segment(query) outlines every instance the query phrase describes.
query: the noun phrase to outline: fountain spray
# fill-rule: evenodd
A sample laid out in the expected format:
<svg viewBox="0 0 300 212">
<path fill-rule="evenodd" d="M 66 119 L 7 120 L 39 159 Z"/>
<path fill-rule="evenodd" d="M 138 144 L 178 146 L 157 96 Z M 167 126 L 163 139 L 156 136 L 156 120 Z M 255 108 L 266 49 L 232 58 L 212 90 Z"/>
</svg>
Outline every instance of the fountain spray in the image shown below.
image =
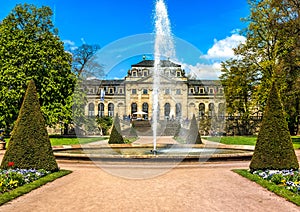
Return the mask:
<svg viewBox="0 0 300 212">
<path fill-rule="evenodd" d="M 164 0 L 157 0 L 155 7 L 155 33 L 154 56 L 154 61 L 153 84 L 153 119 L 152 117 L 153 122 L 152 126 L 153 130 L 153 150 L 154 154 L 156 153 L 157 131 L 157 127 L 159 119 L 159 106 L 160 84 L 160 77 L 162 69 L 161 66 L 161 62 L 162 58 L 175 58 L 175 50 L 169 17 L 168 16 L 167 8 L 165 4 Z"/>
</svg>

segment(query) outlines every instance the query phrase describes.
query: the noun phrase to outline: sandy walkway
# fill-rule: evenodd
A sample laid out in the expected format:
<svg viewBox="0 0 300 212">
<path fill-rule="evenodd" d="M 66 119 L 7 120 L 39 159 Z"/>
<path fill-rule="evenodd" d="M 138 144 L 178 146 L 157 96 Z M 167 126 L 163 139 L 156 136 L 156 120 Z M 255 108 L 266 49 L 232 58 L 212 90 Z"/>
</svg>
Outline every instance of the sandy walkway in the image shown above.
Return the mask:
<svg viewBox="0 0 300 212">
<path fill-rule="evenodd" d="M 248 162 L 224 162 L 220 163 L 211 163 L 201 166 L 192 164 L 177 167 L 164 174 L 154 178 L 143 180 L 136 180 L 120 178 L 109 174 L 93 164 L 82 164 L 60 163 L 61 168 L 73 170 L 73 173 L 46 185 L 28 194 L 0 207 L 0 211 L 11 211 L 15 212 L 22 211 L 111 211 L 220 211 L 290 211 L 300 211 L 300 208 L 269 192 L 258 185 L 245 179 L 230 171 L 233 168 L 248 168 Z M 125 172 L 150 172 L 156 167 L 148 168 L 139 166 L 130 168 L 115 166 L 114 169 L 121 169 Z"/>
</svg>

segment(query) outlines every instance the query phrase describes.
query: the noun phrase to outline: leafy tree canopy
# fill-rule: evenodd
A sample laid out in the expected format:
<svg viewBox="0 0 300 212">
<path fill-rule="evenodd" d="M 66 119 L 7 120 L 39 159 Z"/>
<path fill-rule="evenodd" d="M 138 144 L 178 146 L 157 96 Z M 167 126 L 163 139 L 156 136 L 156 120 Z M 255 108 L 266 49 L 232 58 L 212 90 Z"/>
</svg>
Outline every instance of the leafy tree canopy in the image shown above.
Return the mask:
<svg viewBox="0 0 300 212">
<path fill-rule="evenodd" d="M 229 109 L 231 113 L 247 113 L 253 109 L 258 109 L 263 112 L 272 81 L 276 78 L 284 107 L 289 124 L 289 129 L 292 134 L 296 132 L 298 121 L 300 98 L 300 43 L 299 39 L 300 35 L 300 16 L 299 18 L 300 5 L 298 0 L 249 0 L 250 10 L 250 16 L 243 20 L 249 23 L 247 28 L 243 31 L 246 41 L 233 50 L 237 58 L 226 61 L 222 65 L 222 69 L 223 73 L 221 77 L 222 82 L 225 87 L 225 93 Z"/>
<path fill-rule="evenodd" d="M 72 101 L 72 94 L 76 80 L 71 71 L 72 56 L 64 50 L 63 43 L 58 36 L 58 30 L 54 28 L 53 24 L 51 20 L 52 12 L 50 8 L 45 6 L 38 8 L 36 6 L 27 4 L 19 4 L 12 11 L 0 24 L 0 97 L 1 101 L 0 114 L 0 127 L 11 128 L 17 116 L 26 88 L 26 82 L 31 79 L 35 80 L 42 112 L 46 121 L 47 125 L 53 125 L 60 121 L 65 122 L 70 122 L 72 115 L 71 105 Z"/>
</svg>

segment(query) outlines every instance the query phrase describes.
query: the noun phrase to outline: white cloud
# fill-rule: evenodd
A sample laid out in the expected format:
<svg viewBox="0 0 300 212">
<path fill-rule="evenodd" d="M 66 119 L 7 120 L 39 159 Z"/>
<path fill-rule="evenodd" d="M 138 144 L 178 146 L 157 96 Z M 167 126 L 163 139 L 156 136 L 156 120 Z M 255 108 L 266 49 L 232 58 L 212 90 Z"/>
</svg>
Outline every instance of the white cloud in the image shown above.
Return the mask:
<svg viewBox="0 0 300 212">
<path fill-rule="evenodd" d="M 72 51 L 78 48 L 75 44 L 76 43 L 70 40 L 63 40 L 65 47 L 67 47 L 68 50 L 72 50 Z"/>
<path fill-rule="evenodd" d="M 214 41 L 214 45 L 208 51 L 206 55 L 201 56 L 201 58 L 210 59 L 217 59 L 221 60 L 224 59 L 228 59 L 234 57 L 234 53 L 232 49 L 236 47 L 241 43 L 244 43 L 246 39 L 245 37 L 237 34 L 233 34 L 229 37 L 226 37 L 225 39 L 217 41 L 217 40 Z"/>
<path fill-rule="evenodd" d="M 212 64 L 207 64 L 197 63 L 195 66 L 187 64 L 182 64 L 182 68 L 186 70 L 190 76 L 199 79 L 218 79 L 218 78 L 221 74 L 221 64 L 217 62 L 216 62 Z"/>
</svg>

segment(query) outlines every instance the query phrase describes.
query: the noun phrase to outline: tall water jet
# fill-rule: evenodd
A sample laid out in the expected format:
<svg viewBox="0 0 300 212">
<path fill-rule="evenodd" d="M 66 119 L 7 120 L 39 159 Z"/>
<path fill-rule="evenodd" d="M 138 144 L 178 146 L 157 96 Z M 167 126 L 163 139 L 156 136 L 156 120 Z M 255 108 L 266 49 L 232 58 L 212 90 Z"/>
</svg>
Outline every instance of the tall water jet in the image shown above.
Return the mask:
<svg viewBox="0 0 300 212">
<path fill-rule="evenodd" d="M 157 0 L 155 7 L 155 33 L 154 56 L 154 61 L 153 84 L 153 116 L 152 118 L 153 122 L 152 126 L 153 130 L 153 148 L 154 154 L 156 151 L 157 133 L 157 129 L 159 118 L 159 106 L 160 84 L 160 77 L 162 69 L 161 66 L 161 61 L 164 57 L 169 59 L 175 57 L 175 49 L 171 29 L 170 21 L 168 15 L 167 8 L 165 4 L 164 0 Z"/>
</svg>

